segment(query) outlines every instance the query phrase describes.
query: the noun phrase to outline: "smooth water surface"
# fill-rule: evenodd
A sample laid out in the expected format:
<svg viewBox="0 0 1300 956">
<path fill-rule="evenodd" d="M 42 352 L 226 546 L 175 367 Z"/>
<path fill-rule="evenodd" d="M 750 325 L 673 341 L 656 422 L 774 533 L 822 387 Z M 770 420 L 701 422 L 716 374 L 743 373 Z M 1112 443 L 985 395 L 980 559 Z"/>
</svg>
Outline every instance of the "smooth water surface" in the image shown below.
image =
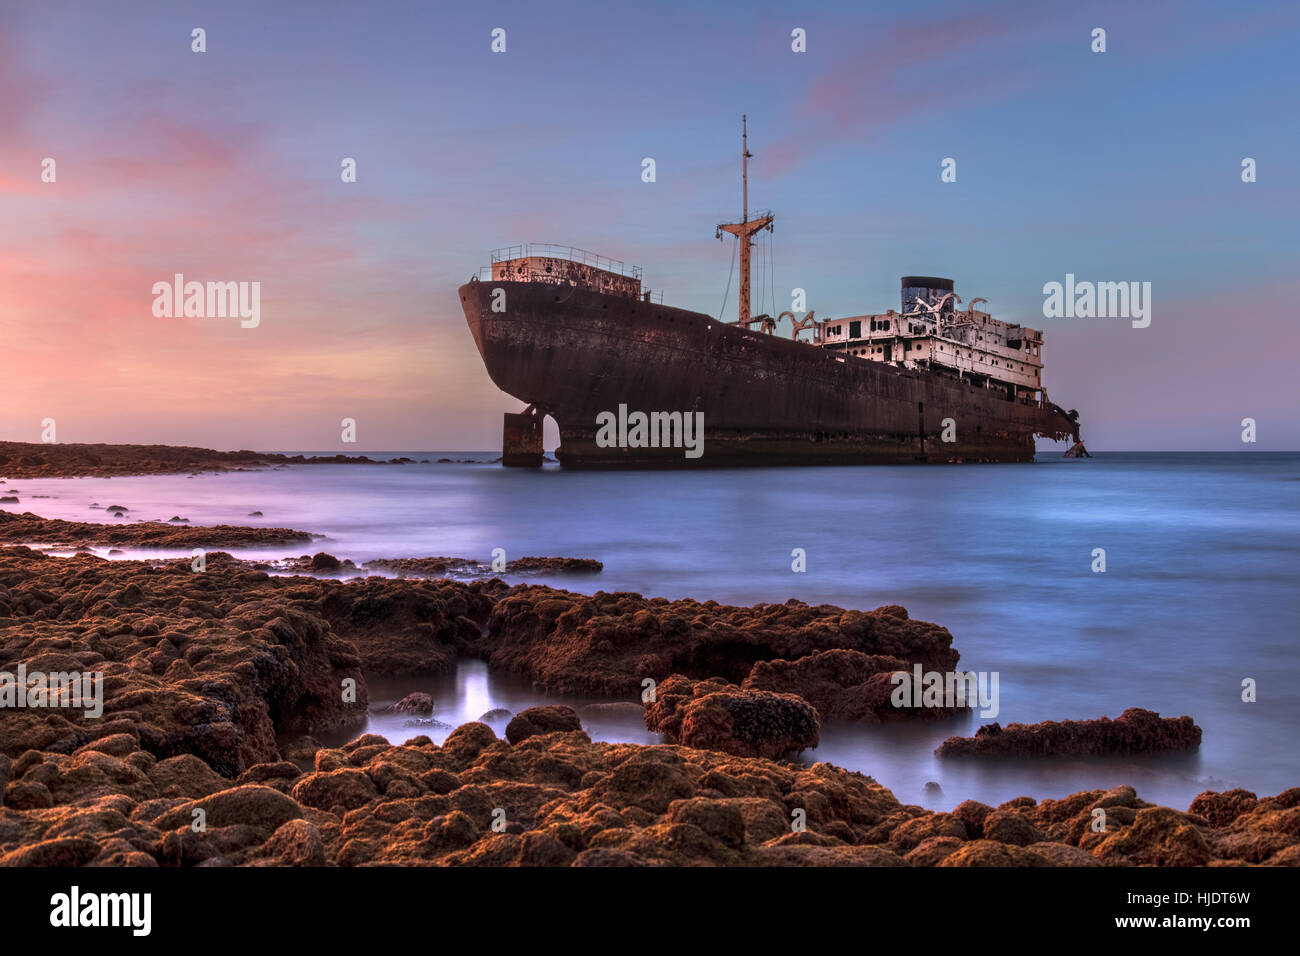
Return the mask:
<svg viewBox="0 0 1300 956">
<path fill-rule="evenodd" d="M 0 491 L 22 499 L 3 508 L 83 521 L 110 520 L 90 503 L 126 505 L 129 519 L 187 517 L 195 524 L 224 523 L 290 527 L 326 535 L 309 546 L 239 551 L 240 556 L 279 557 L 321 549 L 357 562 L 380 557 L 446 555 L 488 560 L 496 547 L 512 558 L 528 555 L 591 557 L 605 562 L 603 574 L 527 578 L 585 592 L 600 589 L 745 604 L 795 599 L 865 609 L 893 603 L 950 629 L 964 669 L 1000 673 L 1000 723 L 1113 716 L 1133 705 L 1194 718 L 1205 732 L 1196 754 L 1106 761 L 939 762 L 930 751 L 949 734 L 970 734 L 982 719 L 904 726 L 827 725 L 819 748 L 804 755 L 870 773 L 906 801 L 947 808 L 968 797 L 994 803 L 1022 794 L 1043 797 L 1131 782 L 1145 799 L 1184 807 L 1201 790 L 1242 785 L 1263 794 L 1300 784 L 1295 738 L 1300 724 L 1300 666 L 1296 652 L 1300 605 L 1300 453 L 1098 454 L 1091 460 L 1066 460 L 1046 451 L 1037 464 L 609 472 L 503 469 L 486 454 L 405 452 L 412 458 L 478 457 L 481 463 L 366 466 L 293 466 L 265 471 L 130 478 L 10 480 Z M 559 700 L 467 664 L 439 685 L 437 719 L 461 723 L 491 709 Z M 588 719 L 594 735 L 617 740 L 655 740 L 637 725 Z M 1257 703 L 1240 699 L 1245 678 L 1257 681 Z M 807 572 L 790 569 L 795 548 L 806 551 Z M 425 730 L 381 730 L 397 742 Z M 1106 572 L 1092 571 L 1097 548 L 1105 550 Z M 941 795 L 922 795 L 930 780 L 941 783 Z"/>
</svg>

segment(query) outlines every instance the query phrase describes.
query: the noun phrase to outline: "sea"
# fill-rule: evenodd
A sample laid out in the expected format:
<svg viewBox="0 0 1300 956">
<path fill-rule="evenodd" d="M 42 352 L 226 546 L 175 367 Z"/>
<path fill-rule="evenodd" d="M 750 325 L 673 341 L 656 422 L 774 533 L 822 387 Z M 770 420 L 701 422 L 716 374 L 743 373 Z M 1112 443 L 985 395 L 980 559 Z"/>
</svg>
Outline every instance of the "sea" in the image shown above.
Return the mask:
<svg viewBox="0 0 1300 956">
<path fill-rule="evenodd" d="M 405 451 L 367 455 L 416 459 L 413 464 L 288 466 L 264 470 L 140 477 L 12 480 L 0 489 L 21 499 L 3 509 L 79 521 L 109 520 L 91 504 L 125 506 L 131 519 L 190 518 L 190 523 L 285 526 L 325 536 L 308 547 L 237 550 L 240 557 L 273 558 L 323 550 L 359 564 L 373 558 L 448 555 L 489 562 L 493 555 L 591 557 L 605 564 L 601 574 L 502 575 L 588 593 L 598 589 L 749 605 L 795 599 L 865 610 L 892 603 L 951 630 L 962 669 L 998 676 L 997 713 L 913 724 L 826 723 L 818 747 L 798 756 L 805 763 L 825 761 L 870 775 L 907 803 L 945 810 L 968 798 L 995 805 L 1023 794 L 1039 799 L 1129 783 L 1150 802 L 1184 808 L 1200 791 L 1245 787 L 1262 796 L 1300 785 L 1300 453 L 1095 453 L 1091 459 L 1066 459 L 1049 450 L 1031 464 L 594 472 L 500 467 L 494 453 Z M 421 732 L 441 741 L 453 727 L 489 712 L 564 701 L 578 706 L 593 739 L 657 743 L 632 708 L 589 707 L 598 701 L 541 692 L 516 676 L 490 672 L 482 661 L 466 660 L 446 675 L 371 682 L 369 730 L 398 743 Z M 1104 758 L 938 759 L 933 750 L 948 736 L 973 734 L 980 724 L 1116 717 L 1129 706 L 1192 717 L 1205 733 L 1199 751 L 1155 756 Z M 437 707 L 427 725 L 379 711 L 414 689 L 432 693 Z M 158 557 L 159 551 L 126 551 L 112 557 Z"/>
</svg>

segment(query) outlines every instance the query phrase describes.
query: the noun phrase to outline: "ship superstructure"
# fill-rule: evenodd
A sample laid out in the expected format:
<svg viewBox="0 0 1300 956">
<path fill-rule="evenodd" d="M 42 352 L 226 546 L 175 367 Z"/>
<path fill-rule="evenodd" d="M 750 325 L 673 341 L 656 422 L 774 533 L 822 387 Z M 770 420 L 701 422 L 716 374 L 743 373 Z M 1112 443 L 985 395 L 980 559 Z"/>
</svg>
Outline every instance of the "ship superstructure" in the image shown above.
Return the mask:
<svg viewBox="0 0 1300 956">
<path fill-rule="evenodd" d="M 975 298 L 966 310 L 954 307 L 960 302 L 951 279 L 910 276 L 901 278 L 901 310 L 841 318 L 817 324 L 818 345 L 840 353 L 954 377 L 985 388 L 1004 392 L 1014 401 L 1042 404 L 1046 394 L 1042 384 L 1043 356 L 1043 332 L 1022 325 L 1000 321 L 973 305 L 986 300 Z"/>
</svg>

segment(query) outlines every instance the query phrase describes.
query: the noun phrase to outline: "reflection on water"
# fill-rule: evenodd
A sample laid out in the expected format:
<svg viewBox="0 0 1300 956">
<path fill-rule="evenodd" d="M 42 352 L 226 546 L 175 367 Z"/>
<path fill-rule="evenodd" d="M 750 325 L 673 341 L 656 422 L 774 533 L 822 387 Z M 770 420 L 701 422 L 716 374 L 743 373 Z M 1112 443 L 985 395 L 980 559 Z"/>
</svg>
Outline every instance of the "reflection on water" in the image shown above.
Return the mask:
<svg viewBox="0 0 1300 956">
<path fill-rule="evenodd" d="M 947 736 L 972 734 L 979 722 L 972 716 L 942 721 L 880 724 L 834 723 L 823 725 L 819 747 L 798 754 L 797 762 L 808 766 L 821 760 L 870 775 L 890 788 L 902 802 L 948 811 L 965 798 L 996 805 L 1021 795 L 1062 796 L 1087 789 L 1132 784 L 1148 802 L 1183 803 L 1186 787 L 1223 789 L 1225 785 L 1200 777 L 1200 757 L 1197 753 L 1128 758 L 973 759 L 940 761 L 932 752 Z M 584 729 L 593 740 L 617 743 L 657 744 L 665 742 L 664 736 L 645 730 L 640 703 L 542 692 L 518 677 L 491 673 L 483 660 L 460 660 L 451 673 L 433 677 L 368 679 L 370 706 L 366 722 L 316 737 L 324 746 L 337 747 L 363 733 L 377 734 L 397 745 L 423 733 L 440 745 L 457 725 L 482 719 L 501 738 L 512 715 L 528 707 L 567 703 L 579 712 Z M 436 703 L 431 718 L 388 712 L 388 706 L 417 691 L 430 694 Z M 940 783 L 940 791 L 925 788 L 930 782 Z"/>
<path fill-rule="evenodd" d="M 644 728 L 639 701 L 612 702 L 604 698 L 557 695 L 537 690 L 520 677 L 489 672 L 485 661 L 462 659 L 448 674 L 415 678 L 366 678 L 371 700 L 366 723 L 315 737 L 324 746 L 336 747 L 362 733 L 379 734 L 397 745 L 422 734 L 440 745 L 455 727 L 468 722 L 483 720 L 502 738 L 511 716 L 528 707 L 566 703 L 579 711 L 584 727 L 593 740 L 653 744 L 664 742 L 661 736 Z M 434 699 L 434 713 L 428 718 L 386 711 L 389 706 L 416 691 L 427 693 Z"/>
<path fill-rule="evenodd" d="M 583 591 L 605 589 L 742 604 L 797 599 L 863 609 L 894 603 L 950 629 L 964 669 L 1000 673 L 1001 723 L 1117 716 L 1129 706 L 1193 717 L 1205 732 L 1199 755 L 1115 762 L 938 763 L 930 752 L 946 735 L 972 732 L 976 724 L 824 728 L 821 747 L 807 755 L 870 773 L 906 800 L 922 801 L 925 782 L 940 782 L 946 805 L 968 796 L 992 803 L 1016 795 L 1057 796 L 1079 789 L 1133 783 L 1145 799 L 1185 807 L 1200 790 L 1239 786 L 1270 795 L 1300 783 L 1293 736 L 1300 723 L 1300 670 L 1296 626 L 1300 618 L 1300 455 L 1291 453 L 1105 454 L 1079 462 L 1048 452 L 1036 464 L 957 467 L 785 468 L 683 472 L 582 472 L 506 469 L 486 463 L 388 466 L 310 466 L 217 475 L 13 481 L 22 503 L 4 508 L 81 521 L 110 520 L 89 504 L 128 506 L 130 519 L 188 516 L 194 524 L 248 524 L 297 528 L 327 535 L 311 545 L 239 551 L 239 555 L 272 558 L 321 549 L 358 562 L 377 557 L 452 555 L 486 561 L 498 546 L 511 558 L 533 555 L 592 557 L 606 563 L 601 575 L 508 576 Z M 440 721 L 453 726 L 497 707 L 518 708 L 562 699 L 467 665 L 432 686 Z M 596 737 L 650 740 L 637 718 L 586 718 Z M 373 715 L 372 727 L 397 743 L 416 733 L 396 716 Z M 1258 681 L 1258 702 L 1241 701 L 1242 679 Z M 791 550 L 806 550 L 807 573 L 791 572 Z M 1107 572 L 1090 571 L 1095 548 L 1106 550 Z M 414 458 L 468 457 L 465 453 L 405 453 Z"/>
<path fill-rule="evenodd" d="M 822 726 L 819 747 L 800 756 L 803 763 L 821 760 L 871 775 L 894 792 L 901 802 L 946 811 L 969 798 L 994 806 L 1019 796 L 1060 797 L 1082 791 L 1131 784 L 1146 801 L 1182 807 L 1204 789 L 1226 789 L 1226 783 L 1202 776 L 1201 757 L 1198 752 L 1115 758 L 1054 757 L 1050 758 L 937 758 L 932 751 L 949 736 L 973 734 L 980 721 L 973 718 L 960 718 L 950 721 L 913 724 L 833 724 Z M 925 790 L 929 782 L 939 783 L 940 791 Z"/>
</svg>

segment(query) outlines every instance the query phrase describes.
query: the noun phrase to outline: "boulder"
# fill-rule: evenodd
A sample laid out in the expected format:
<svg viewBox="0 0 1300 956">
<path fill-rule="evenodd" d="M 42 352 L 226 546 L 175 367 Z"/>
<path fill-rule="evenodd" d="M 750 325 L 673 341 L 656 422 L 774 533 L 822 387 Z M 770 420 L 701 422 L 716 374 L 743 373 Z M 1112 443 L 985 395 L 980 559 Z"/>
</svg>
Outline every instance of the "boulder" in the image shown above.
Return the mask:
<svg viewBox="0 0 1300 956">
<path fill-rule="evenodd" d="M 997 722 L 980 727 L 974 737 L 950 737 L 934 752 L 941 757 L 970 756 L 1044 756 L 1061 754 L 1080 755 L 1115 755 L 1159 752 L 1199 748 L 1202 732 L 1190 717 L 1160 718 L 1158 713 L 1138 708 L 1128 708 L 1116 719 L 1049 721 L 1031 725 L 1012 723 L 1003 728 Z"/>
<path fill-rule="evenodd" d="M 715 750 L 738 755 L 774 758 L 818 745 L 820 720 L 813 706 L 796 695 L 747 690 L 719 681 L 694 681 L 674 675 L 659 685 L 655 701 L 646 706 L 643 718 L 648 729 L 663 733 L 685 746 Z"/>
<path fill-rule="evenodd" d="M 582 731 L 581 722 L 576 710 L 566 705 L 553 705 L 528 708 L 515 715 L 508 724 L 505 730 L 506 739 L 512 744 L 516 744 L 529 737 L 541 734 L 561 732 Z"/>
<path fill-rule="evenodd" d="M 390 706 L 391 711 L 421 716 L 430 716 L 434 709 L 434 701 L 431 695 L 421 692 L 414 692 L 406 696 L 399 701 Z"/>
</svg>

